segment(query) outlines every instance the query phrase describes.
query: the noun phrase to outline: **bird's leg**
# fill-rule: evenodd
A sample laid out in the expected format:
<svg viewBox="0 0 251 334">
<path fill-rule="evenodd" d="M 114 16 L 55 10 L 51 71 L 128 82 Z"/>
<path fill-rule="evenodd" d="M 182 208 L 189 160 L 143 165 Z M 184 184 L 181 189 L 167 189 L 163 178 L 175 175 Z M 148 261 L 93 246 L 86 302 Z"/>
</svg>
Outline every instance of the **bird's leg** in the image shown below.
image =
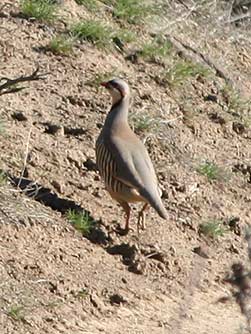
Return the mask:
<svg viewBox="0 0 251 334">
<path fill-rule="evenodd" d="M 124 209 L 126 216 L 126 221 L 124 230 L 125 234 L 127 234 L 129 230 L 129 226 L 130 214 L 131 209 L 128 203 L 126 202 L 119 202 L 123 209 Z"/>
<path fill-rule="evenodd" d="M 148 205 L 148 203 L 145 203 L 143 207 L 139 212 L 138 217 L 137 228 L 139 232 L 139 228 L 141 227 L 143 231 L 145 228 L 145 210 L 147 209 Z"/>
</svg>

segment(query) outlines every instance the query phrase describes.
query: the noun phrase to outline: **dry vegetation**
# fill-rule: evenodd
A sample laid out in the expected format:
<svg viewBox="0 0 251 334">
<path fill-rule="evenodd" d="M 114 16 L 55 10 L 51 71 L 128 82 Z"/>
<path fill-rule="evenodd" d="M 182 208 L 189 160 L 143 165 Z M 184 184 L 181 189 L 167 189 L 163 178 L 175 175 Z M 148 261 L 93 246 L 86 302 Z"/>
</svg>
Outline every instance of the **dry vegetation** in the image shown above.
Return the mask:
<svg viewBox="0 0 251 334">
<path fill-rule="evenodd" d="M 249 330 L 250 266 L 240 260 L 245 256 L 244 232 L 251 219 L 250 209 L 251 159 L 250 153 L 251 126 L 251 48 L 250 35 L 251 3 L 245 0 L 223 1 L 210 1 L 67 0 L 23 0 L 19 1 L 2 1 L 0 8 L 0 97 L 1 101 L 0 128 L 0 333 L 132 333 L 158 334 L 165 333 L 244 333 Z M 163 223 L 151 209 L 148 214 L 146 229 L 138 235 L 132 231 L 127 237 L 116 234 L 117 227 L 123 220 L 121 211 L 105 192 L 95 166 L 94 144 L 109 108 L 110 99 L 98 84 L 115 76 L 125 77 L 132 89 L 131 125 L 147 146 L 156 168 L 163 191 L 163 199 L 170 216 L 169 221 Z M 233 286 L 232 297 L 221 297 L 229 290 L 226 281 Z M 248 249 L 250 254 L 250 237 L 247 233 Z M 233 273 L 224 279 L 231 266 Z M 237 303 L 222 303 L 231 300 Z M 132 225 L 137 221 L 133 216 Z"/>
</svg>

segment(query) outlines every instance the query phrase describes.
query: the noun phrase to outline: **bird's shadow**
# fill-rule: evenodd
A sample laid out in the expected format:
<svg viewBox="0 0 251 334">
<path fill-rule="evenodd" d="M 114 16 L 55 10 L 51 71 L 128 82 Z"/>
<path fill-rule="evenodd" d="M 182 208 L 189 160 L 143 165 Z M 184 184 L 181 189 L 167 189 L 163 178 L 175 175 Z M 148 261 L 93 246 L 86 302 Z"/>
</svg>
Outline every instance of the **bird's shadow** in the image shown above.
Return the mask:
<svg viewBox="0 0 251 334">
<path fill-rule="evenodd" d="M 60 213 L 66 215 L 70 209 L 78 213 L 87 214 L 90 220 L 94 222 L 90 231 L 87 235 L 82 235 L 94 244 L 98 244 L 109 254 L 114 256 L 119 255 L 123 264 L 127 267 L 129 271 L 138 274 L 143 274 L 144 270 L 145 262 L 142 256 L 139 256 L 140 252 L 135 245 L 124 242 L 115 243 L 110 230 L 103 224 L 101 220 L 98 221 L 93 218 L 90 212 L 85 209 L 74 201 L 69 199 L 60 197 L 49 188 L 45 187 L 38 183 L 25 177 L 19 178 L 11 175 L 7 173 L 8 178 L 12 185 L 21 190 L 23 194 Z"/>
<path fill-rule="evenodd" d="M 54 192 L 50 189 L 39 184 L 27 178 L 21 178 L 9 175 L 8 174 L 9 181 L 10 179 L 12 185 L 19 188 L 25 195 L 33 199 L 54 210 L 63 214 L 67 214 L 68 210 L 73 210 L 78 213 L 88 214 L 89 219 L 94 222 L 89 234 L 84 236 L 93 243 L 102 245 L 104 246 L 108 244 L 109 238 L 105 232 L 101 221 L 98 221 L 94 219 L 89 211 L 84 209 L 78 204 L 75 201 L 60 197 Z"/>
</svg>

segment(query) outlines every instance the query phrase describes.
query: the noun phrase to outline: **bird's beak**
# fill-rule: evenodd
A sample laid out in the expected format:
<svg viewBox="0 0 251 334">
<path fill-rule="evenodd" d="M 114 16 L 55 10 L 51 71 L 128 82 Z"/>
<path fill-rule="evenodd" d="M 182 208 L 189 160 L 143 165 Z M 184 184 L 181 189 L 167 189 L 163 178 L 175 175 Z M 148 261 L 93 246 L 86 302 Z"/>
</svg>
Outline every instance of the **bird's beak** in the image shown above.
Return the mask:
<svg viewBox="0 0 251 334">
<path fill-rule="evenodd" d="M 108 87 L 108 82 L 101 82 L 100 85 L 106 88 Z"/>
</svg>

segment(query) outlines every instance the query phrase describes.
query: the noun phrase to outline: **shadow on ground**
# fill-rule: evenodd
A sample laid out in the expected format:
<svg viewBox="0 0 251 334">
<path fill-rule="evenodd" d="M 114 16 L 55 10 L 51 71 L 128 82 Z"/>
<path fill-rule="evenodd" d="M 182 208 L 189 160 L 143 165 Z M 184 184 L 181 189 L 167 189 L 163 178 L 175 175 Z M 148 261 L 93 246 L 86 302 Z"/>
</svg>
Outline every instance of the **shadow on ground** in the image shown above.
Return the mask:
<svg viewBox="0 0 251 334">
<path fill-rule="evenodd" d="M 27 197 L 31 198 L 52 209 L 64 215 L 70 210 L 87 214 L 94 223 L 90 233 L 83 236 L 95 244 L 99 244 L 109 255 L 119 255 L 122 263 L 127 266 L 128 270 L 137 274 L 144 274 L 146 263 L 146 259 L 142 251 L 144 248 L 143 244 L 139 249 L 138 242 L 130 244 L 123 242 L 115 243 L 109 232 L 109 226 L 108 228 L 103 224 L 101 220 L 98 221 L 93 218 L 90 212 L 86 210 L 74 201 L 66 198 L 62 198 L 49 188 L 44 187 L 36 182 L 25 177 L 16 177 L 8 174 L 8 178 L 13 186 L 19 188 Z M 113 231 L 116 235 L 115 231 Z"/>
<path fill-rule="evenodd" d="M 27 196 L 60 213 L 65 214 L 70 210 L 83 213 L 87 213 L 91 219 L 95 222 L 93 227 L 89 235 L 84 237 L 88 239 L 93 243 L 103 245 L 107 245 L 109 238 L 107 234 L 104 230 L 101 220 L 97 221 L 92 217 L 91 213 L 83 208 L 74 201 L 69 199 L 60 197 L 54 192 L 51 189 L 44 187 L 36 182 L 31 180 L 27 178 L 21 178 L 13 176 L 8 175 L 12 185 L 21 189 L 23 193 Z"/>
</svg>

